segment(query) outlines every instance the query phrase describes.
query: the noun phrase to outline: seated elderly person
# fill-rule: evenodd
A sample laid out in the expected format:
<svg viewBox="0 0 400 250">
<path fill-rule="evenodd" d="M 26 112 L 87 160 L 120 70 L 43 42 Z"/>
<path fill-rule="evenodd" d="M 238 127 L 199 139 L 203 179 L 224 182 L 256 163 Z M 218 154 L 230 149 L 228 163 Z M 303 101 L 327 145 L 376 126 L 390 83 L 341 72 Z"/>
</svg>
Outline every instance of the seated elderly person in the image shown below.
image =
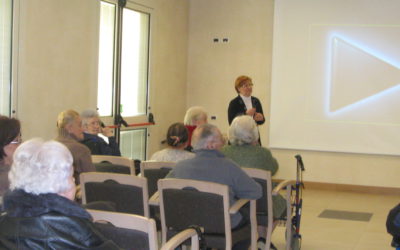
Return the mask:
<svg viewBox="0 0 400 250">
<path fill-rule="evenodd" d="M 150 160 L 157 161 L 162 161 L 177 162 L 183 160 L 189 159 L 194 157 L 194 153 L 184 150 L 188 144 L 188 131 L 186 127 L 185 127 L 183 123 L 174 123 L 168 129 L 165 142 L 168 144 L 168 147 L 153 154 Z"/>
<path fill-rule="evenodd" d="M 210 124 L 204 124 L 199 126 L 194 131 L 192 141 L 195 154 L 194 158 L 178 162 L 174 169 L 167 175 L 167 178 L 174 178 L 189 179 L 213 182 L 223 184 L 228 186 L 230 190 L 230 204 L 232 205 L 236 200 L 241 198 L 248 199 L 257 199 L 261 197 L 262 193 L 260 185 L 247 175 L 239 166 L 229 159 L 228 159 L 219 151 L 224 144 L 223 138 L 218 128 Z M 239 212 L 231 216 L 232 228 L 239 226 L 243 218 Z M 234 249 L 247 249 L 250 244 L 250 238 L 235 244 Z"/>
<path fill-rule="evenodd" d="M 234 119 L 229 129 L 229 141 L 231 145 L 227 145 L 222 148 L 222 153 L 242 167 L 255 168 L 266 170 L 270 171 L 272 176 L 278 171 L 278 162 L 267 148 L 261 147 L 258 143 L 259 135 L 256 123 L 251 116 L 243 115 L 244 116 L 239 116 Z M 282 196 L 278 195 L 279 196 L 273 196 L 273 205 L 274 217 L 279 218 L 286 210 L 286 201 Z"/>
<path fill-rule="evenodd" d="M 9 174 L 10 184 L 10 189 L 4 197 L 4 207 L 6 212 L 0 217 L 0 249 L 119 249 L 113 242 L 107 239 L 95 229 L 90 214 L 79 205 L 73 201 L 75 192 L 75 186 L 73 178 L 72 156 L 68 149 L 60 143 L 55 141 L 44 142 L 39 139 L 33 139 L 24 143 L 15 151 L 13 163 Z"/>
<path fill-rule="evenodd" d="M 82 126 L 84 131 L 84 139 L 80 142 L 87 146 L 90 150 L 92 155 L 106 155 L 121 156 L 120 150 L 112 131 L 110 128 L 102 128 L 101 123 L 98 112 L 93 110 L 86 110 L 81 113 L 82 122 Z"/>
<path fill-rule="evenodd" d="M 1 198 L 8 189 L 9 188 L 8 173 L 10 169 L 12 163 L 12 159 L 14 152 L 21 143 L 21 136 L 20 129 L 21 129 L 19 120 L 11 118 L 4 116 L 0 116 L 0 205 L 1 203 Z"/>
<path fill-rule="evenodd" d="M 79 184 L 79 177 L 80 173 L 85 172 L 95 172 L 96 169 L 92 162 L 91 157 L 90 150 L 84 145 L 78 142 L 83 140 L 83 132 L 82 128 L 81 119 L 79 115 L 80 114 L 73 110 L 68 110 L 61 112 L 58 116 L 57 124 L 58 130 L 58 137 L 55 139 L 65 145 L 70 151 L 73 157 L 74 175 L 75 180 L 76 184 Z"/>
<path fill-rule="evenodd" d="M 191 142 L 192 134 L 196 127 L 207 123 L 207 117 L 208 117 L 207 113 L 203 107 L 198 106 L 194 106 L 194 107 L 189 108 L 186 113 L 184 119 L 184 124 L 188 130 L 189 134 L 189 138 L 188 145 L 185 150 L 192 151 L 192 147 Z"/>
</svg>

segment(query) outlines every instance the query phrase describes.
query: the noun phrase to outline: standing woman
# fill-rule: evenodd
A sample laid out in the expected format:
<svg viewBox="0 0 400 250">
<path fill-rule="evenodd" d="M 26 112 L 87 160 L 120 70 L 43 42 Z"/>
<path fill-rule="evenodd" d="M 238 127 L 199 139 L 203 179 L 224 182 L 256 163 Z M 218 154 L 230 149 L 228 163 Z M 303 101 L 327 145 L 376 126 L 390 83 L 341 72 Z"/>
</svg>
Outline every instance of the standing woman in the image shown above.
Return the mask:
<svg viewBox="0 0 400 250">
<path fill-rule="evenodd" d="M 13 156 L 14 152 L 21 143 L 20 124 L 19 120 L 14 118 L 10 118 L 5 116 L 0 116 L 0 197 L 2 197 L 9 187 L 8 173 L 12 164 L 13 160 Z"/>
<path fill-rule="evenodd" d="M 252 92 L 253 83 L 251 78 L 247 76 L 243 75 L 237 78 L 235 82 L 235 89 L 238 94 L 238 96 L 231 101 L 228 108 L 228 121 L 230 125 L 235 117 L 242 115 L 247 115 L 252 116 L 258 125 L 262 125 L 265 121 L 262 108 L 261 103 L 258 98 L 251 96 Z"/>
</svg>

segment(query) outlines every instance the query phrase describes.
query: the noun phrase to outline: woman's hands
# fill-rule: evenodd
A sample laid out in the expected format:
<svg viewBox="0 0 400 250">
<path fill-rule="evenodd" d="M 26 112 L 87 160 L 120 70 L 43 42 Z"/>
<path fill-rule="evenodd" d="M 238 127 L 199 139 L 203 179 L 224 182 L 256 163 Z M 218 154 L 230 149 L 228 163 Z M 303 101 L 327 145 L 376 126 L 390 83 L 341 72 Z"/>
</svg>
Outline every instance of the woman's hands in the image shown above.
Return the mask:
<svg viewBox="0 0 400 250">
<path fill-rule="evenodd" d="M 247 115 L 252 116 L 254 120 L 258 122 L 259 121 L 263 121 L 264 119 L 264 118 L 263 114 L 259 113 L 257 113 L 255 108 L 253 108 L 246 111 L 246 113 Z"/>
<path fill-rule="evenodd" d="M 255 113 L 254 117 L 253 115 L 254 120 L 258 122 L 259 121 L 263 121 L 264 119 L 264 118 L 263 114 L 259 113 Z"/>
</svg>

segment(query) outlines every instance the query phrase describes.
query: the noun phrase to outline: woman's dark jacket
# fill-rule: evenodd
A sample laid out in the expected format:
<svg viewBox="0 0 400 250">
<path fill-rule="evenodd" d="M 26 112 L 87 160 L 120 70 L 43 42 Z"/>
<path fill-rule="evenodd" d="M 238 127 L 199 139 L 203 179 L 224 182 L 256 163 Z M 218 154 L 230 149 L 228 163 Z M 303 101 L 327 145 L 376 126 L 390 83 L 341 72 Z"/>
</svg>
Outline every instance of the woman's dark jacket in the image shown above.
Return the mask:
<svg viewBox="0 0 400 250">
<path fill-rule="evenodd" d="M 98 250 L 107 249 L 119 249 L 112 241 L 107 239 L 97 231 L 92 222 L 90 214 L 79 205 L 63 197 L 56 194 L 46 194 L 36 195 L 25 192 L 21 190 L 15 190 L 7 193 L 4 197 L 3 203 L 5 211 L 0 217 L 0 249 L 94 249 Z"/>
<path fill-rule="evenodd" d="M 108 137 L 110 143 L 106 143 L 102 138 L 97 135 L 95 135 L 87 133 L 83 133 L 84 135 L 84 139 L 80 142 L 87 146 L 90 150 L 92 155 L 106 155 L 121 156 L 121 155 L 118 143 L 116 141 L 115 137 Z"/>
<path fill-rule="evenodd" d="M 234 118 L 241 115 L 245 115 L 247 110 L 246 106 L 242 98 L 241 98 L 239 94 L 237 97 L 232 100 L 229 104 L 228 111 L 228 119 L 229 125 L 231 124 Z M 262 108 L 261 103 L 258 98 L 251 96 L 251 100 L 253 108 L 255 108 L 257 113 L 260 113 L 264 115 L 263 112 Z M 265 118 L 261 121 L 256 121 L 256 122 L 259 126 L 265 122 Z"/>
</svg>

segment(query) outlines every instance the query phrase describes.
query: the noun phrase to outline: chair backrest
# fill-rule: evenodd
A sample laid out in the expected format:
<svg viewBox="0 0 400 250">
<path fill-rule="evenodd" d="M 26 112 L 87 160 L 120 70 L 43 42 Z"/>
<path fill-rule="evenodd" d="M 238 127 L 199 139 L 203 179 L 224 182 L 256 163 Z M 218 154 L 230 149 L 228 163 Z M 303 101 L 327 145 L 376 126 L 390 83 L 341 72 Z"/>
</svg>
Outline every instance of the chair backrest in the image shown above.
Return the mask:
<svg viewBox="0 0 400 250">
<path fill-rule="evenodd" d="M 120 247 L 124 249 L 134 249 L 143 250 L 147 249 L 154 250 L 158 249 L 157 232 L 154 220 L 142 216 L 122 213 L 110 212 L 95 210 L 87 210 L 92 216 L 98 229 L 102 232 L 104 236 L 112 240 Z M 106 224 L 103 222 L 109 222 Z"/>
<path fill-rule="evenodd" d="M 146 178 L 130 175 L 107 173 L 90 172 L 80 174 L 80 179 L 82 195 L 82 203 L 85 204 L 97 201 L 107 201 L 115 203 L 116 211 L 126 213 L 142 215 L 142 216 L 149 217 L 149 210 L 147 184 Z"/>
<path fill-rule="evenodd" d="M 271 172 L 266 170 L 251 168 L 242 168 L 248 175 L 261 185 L 263 194 L 261 198 L 257 200 L 257 214 L 268 215 L 266 214 L 271 215 L 271 221 L 273 217 L 272 209 L 273 211 L 272 202 L 272 181 Z"/>
<path fill-rule="evenodd" d="M 225 235 L 225 243 L 226 249 L 230 249 L 232 244 L 231 223 L 229 211 L 229 190 L 228 186 L 211 182 L 181 179 L 162 179 L 158 181 L 158 190 L 160 197 L 160 207 L 163 243 L 165 243 L 168 236 L 185 229 L 192 225 L 203 227 L 205 234 L 214 234 Z"/>
<path fill-rule="evenodd" d="M 96 167 L 96 170 L 100 172 L 110 172 L 128 174 L 135 175 L 135 171 L 134 160 L 130 159 L 126 157 L 119 156 L 101 155 L 92 155 L 92 161 Z"/>
<path fill-rule="evenodd" d="M 175 162 L 169 162 L 147 161 L 142 161 L 140 164 L 140 168 L 141 176 L 147 178 L 148 182 L 148 186 L 149 196 L 150 198 L 157 190 L 157 183 L 159 179 L 163 179 L 171 170 L 176 164 Z"/>
<path fill-rule="evenodd" d="M 269 249 L 271 238 L 272 232 L 274 228 L 273 210 L 272 191 L 272 181 L 271 172 L 266 170 L 251 168 L 242 168 L 248 175 L 261 185 L 263 194 L 261 198 L 256 201 L 256 205 L 258 224 L 266 227 L 267 234 L 266 237 L 266 249 Z"/>
</svg>

